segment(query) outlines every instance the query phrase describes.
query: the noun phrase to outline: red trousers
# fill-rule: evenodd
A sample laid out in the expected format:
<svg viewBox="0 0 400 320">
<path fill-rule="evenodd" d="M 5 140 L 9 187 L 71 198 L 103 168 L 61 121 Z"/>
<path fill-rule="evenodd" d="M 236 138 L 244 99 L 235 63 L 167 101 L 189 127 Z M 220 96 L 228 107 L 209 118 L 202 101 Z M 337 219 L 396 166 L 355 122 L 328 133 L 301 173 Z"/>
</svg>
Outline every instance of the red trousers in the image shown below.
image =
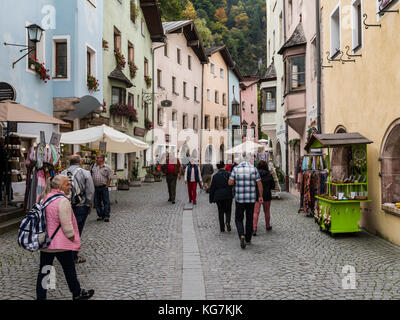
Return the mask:
<svg viewBox="0 0 400 320">
<path fill-rule="evenodd" d="M 270 227 L 270 211 L 271 201 L 264 201 L 263 204 L 257 201 L 255 204 L 254 210 L 253 221 L 253 230 L 257 230 L 257 226 L 260 212 L 261 206 L 262 205 L 263 207 L 265 218 L 266 228 Z"/>
<path fill-rule="evenodd" d="M 196 202 L 197 190 L 197 182 L 188 182 L 187 187 L 188 185 L 188 189 L 189 199 L 191 201 Z"/>
</svg>

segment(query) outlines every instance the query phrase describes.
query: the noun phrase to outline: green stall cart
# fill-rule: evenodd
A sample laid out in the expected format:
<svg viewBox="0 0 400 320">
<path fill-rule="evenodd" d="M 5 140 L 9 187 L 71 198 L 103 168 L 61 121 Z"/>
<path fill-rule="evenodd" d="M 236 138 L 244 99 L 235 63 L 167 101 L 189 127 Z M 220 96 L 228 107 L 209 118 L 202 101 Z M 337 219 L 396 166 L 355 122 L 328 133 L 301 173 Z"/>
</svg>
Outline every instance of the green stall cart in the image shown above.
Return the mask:
<svg viewBox="0 0 400 320">
<path fill-rule="evenodd" d="M 327 162 L 328 166 L 327 193 L 323 195 L 316 196 L 318 203 L 314 215 L 315 221 L 319 225 L 321 230 L 326 230 L 332 235 L 340 233 L 353 233 L 361 231 L 358 225 L 360 218 L 360 207 L 361 203 L 372 202 L 368 198 L 368 180 L 367 157 L 367 144 L 374 143 L 358 133 L 340 133 L 336 134 L 314 134 L 310 139 L 305 148 L 308 152 L 310 149 L 327 148 L 328 152 Z M 332 170 L 332 165 L 334 161 L 334 170 Z"/>
</svg>

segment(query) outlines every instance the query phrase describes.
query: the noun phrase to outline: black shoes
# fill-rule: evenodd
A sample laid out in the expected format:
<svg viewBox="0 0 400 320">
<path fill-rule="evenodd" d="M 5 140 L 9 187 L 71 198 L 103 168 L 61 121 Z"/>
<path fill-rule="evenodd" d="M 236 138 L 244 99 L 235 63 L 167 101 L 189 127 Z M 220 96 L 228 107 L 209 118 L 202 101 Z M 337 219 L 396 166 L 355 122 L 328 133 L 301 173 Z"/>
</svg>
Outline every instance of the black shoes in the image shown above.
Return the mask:
<svg viewBox="0 0 400 320">
<path fill-rule="evenodd" d="M 172 202 L 172 200 L 170 199 L 168 199 L 168 202 Z"/>
<path fill-rule="evenodd" d="M 105 222 L 109 222 L 110 221 L 109 218 L 105 218 L 104 221 Z"/>
<path fill-rule="evenodd" d="M 172 204 L 175 204 L 177 202 L 173 201 L 172 200 Z"/>
<path fill-rule="evenodd" d="M 243 236 L 241 236 L 240 239 L 240 245 L 242 249 L 245 249 L 246 247 L 245 237 Z"/>
<path fill-rule="evenodd" d="M 231 227 L 229 223 L 227 223 L 226 226 L 228 232 L 231 232 Z"/>
<path fill-rule="evenodd" d="M 258 231 L 254 230 L 253 235 L 253 236 L 257 236 L 256 232 Z"/>
<path fill-rule="evenodd" d="M 103 217 L 99 217 L 98 216 L 97 221 L 103 221 L 105 219 Z"/>
<path fill-rule="evenodd" d="M 272 226 L 266 228 L 267 231 L 271 231 L 272 230 Z"/>
<path fill-rule="evenodd" d="M 79 296 L 73 297 L 73 300 L 87 300 L 91 298 L 94 294 L 94 290 L 93 289 L 86 291 L 85 289 L 81 289 L 81 292 Z"/>
</svg>

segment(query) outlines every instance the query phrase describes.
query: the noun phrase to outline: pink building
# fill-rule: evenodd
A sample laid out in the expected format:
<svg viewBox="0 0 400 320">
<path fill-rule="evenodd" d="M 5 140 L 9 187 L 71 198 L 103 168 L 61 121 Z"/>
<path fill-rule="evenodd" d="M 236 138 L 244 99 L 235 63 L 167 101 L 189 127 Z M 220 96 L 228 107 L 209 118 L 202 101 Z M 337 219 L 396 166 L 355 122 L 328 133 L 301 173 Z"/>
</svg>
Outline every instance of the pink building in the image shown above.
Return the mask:
<svg viewBox="0 0 400 320">
<path fill-rule="evenodd" d="M 246 76 L 240 84 L 241 92 L 241 125 L 243 140 L 243 142 L 250 140 L 257 142 L 258 140 L 258 84 L 259 78 L 255 76 Z"/>
<path fill-rule="evenodd" d="M 155 50 L 155 124 L 155 155 L 161 160 L 166 151 L 173 152 L 184 165 L 192 158 L 200 158 L 200 137 L 202 106 L 202 64 L 206 64 L 208 60 L 195 26 L 192 20 L 186 21 L 164 22 L 163 26 L 167 39 L 166 45 Z"/>
</svg>

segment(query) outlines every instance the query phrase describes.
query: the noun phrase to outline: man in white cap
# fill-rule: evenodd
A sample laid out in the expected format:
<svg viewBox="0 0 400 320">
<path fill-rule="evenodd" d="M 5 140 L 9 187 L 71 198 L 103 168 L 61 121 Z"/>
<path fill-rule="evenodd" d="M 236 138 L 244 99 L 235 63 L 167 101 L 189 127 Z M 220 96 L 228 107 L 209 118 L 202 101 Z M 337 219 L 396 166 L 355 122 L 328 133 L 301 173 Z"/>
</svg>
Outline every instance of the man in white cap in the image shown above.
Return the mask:
<svg viewBox="0 0 400 320">
<path fill-rule="evenodd" d="M 184 178 L 187 185 L 188 186 L 189 202 L 193 202 L 194 205 L 198 204 L 197 203 L 196 199 L 197 195 L 197 184 L 200 184 L 201 188 L 203 183 L 199 168 L 194 158 L 191 158 L 189 163 L 187 167 L 186 166 L 185 174 Z"/>
</svg>

